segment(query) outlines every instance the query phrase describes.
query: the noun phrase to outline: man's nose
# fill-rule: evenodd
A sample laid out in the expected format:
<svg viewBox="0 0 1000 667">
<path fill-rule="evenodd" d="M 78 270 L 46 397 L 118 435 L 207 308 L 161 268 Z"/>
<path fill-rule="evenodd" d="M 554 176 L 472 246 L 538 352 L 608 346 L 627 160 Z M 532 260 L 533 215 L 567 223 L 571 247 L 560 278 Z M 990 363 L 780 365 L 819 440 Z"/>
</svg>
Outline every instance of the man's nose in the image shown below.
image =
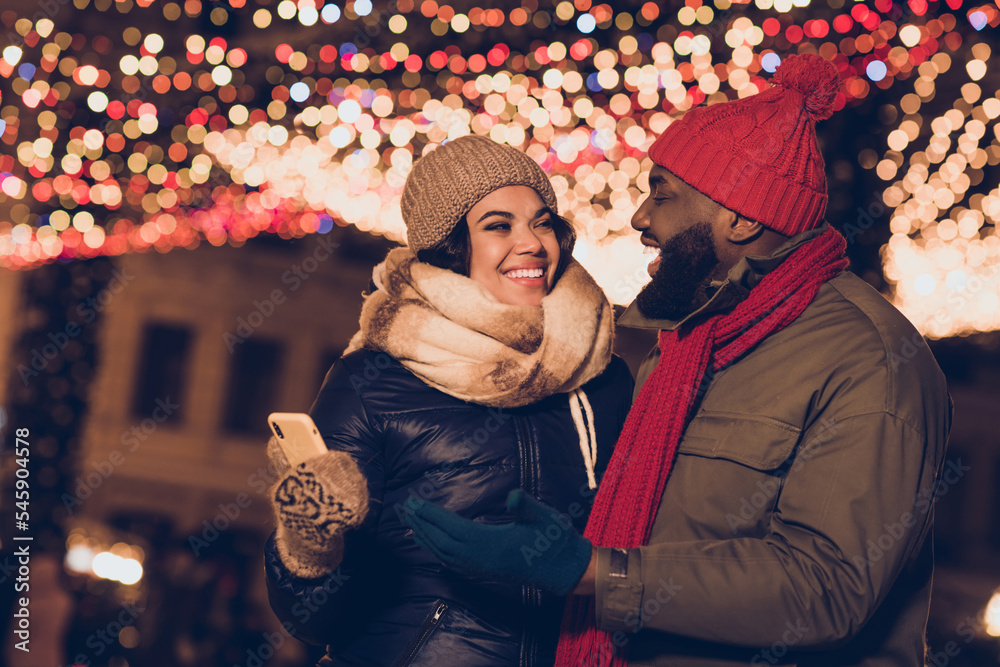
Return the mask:
<svg viewBox="0 0 1000 667">
<path fill-rule="evenodd" d="M 636 210 L 631 219 L 631 226 L 638 231 L 643 231 L 650 227 L 648 210 L 649 194 Z"/>
</svg>

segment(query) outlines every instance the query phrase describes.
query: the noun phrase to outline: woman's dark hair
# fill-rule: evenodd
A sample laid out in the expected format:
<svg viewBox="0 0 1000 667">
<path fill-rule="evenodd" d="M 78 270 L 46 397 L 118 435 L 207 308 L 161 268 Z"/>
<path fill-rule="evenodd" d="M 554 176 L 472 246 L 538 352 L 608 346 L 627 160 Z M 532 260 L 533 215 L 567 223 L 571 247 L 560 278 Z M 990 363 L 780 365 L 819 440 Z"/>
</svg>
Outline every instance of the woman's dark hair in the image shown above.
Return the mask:
<svg viewBox="0 0 1000 667">
<path fill-rule="evenodd" d="M 417 259 L 421 262 L 468 276 L 470 271 L 471 251 L 468 224 L 465 216 L 460 221 L 445 238 L 434 246 L 416 251 Z M 555 275 L 555 282 L 559 279 L 571 260 L 576 238 L 575 230 L 567 220 L 549 209 L 548 211 L 553 229 L 559 246 L 560 253 Z"/>
</svg>

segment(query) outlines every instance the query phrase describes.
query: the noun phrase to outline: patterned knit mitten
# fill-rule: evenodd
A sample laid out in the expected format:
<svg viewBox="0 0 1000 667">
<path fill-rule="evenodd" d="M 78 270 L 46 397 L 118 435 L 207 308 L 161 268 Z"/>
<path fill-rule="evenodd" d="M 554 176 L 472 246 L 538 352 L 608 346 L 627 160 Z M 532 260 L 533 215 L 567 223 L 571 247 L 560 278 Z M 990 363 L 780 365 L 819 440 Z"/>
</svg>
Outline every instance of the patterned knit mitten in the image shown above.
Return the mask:
<svg viewBox="0 0 1000 667">
<path fill-rule="evenodd" d="M 268 455 L 280 475 L 278 482 L 272 489 L 272 498 L 277 521 L 276 544 L 283 564 L 295 575 L 301 578 L 319 578 L 334 571 L 342 560 L 344 545 L 343 532 L 361 524 L 368 511 L 368 489 L 366 479 L 352 458 L 346 453 L 333 450 L 307 460 L 292 470 L 274 437 L 268 444 Z"/>
</svg>

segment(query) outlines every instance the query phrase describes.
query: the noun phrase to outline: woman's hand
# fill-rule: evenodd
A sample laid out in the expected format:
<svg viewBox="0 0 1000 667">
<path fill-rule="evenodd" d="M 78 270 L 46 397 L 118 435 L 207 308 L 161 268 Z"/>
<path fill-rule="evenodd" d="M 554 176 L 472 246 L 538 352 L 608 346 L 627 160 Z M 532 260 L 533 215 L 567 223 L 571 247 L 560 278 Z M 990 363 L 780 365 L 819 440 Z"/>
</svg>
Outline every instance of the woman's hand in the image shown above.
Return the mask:
<svg viewBox="0 0 1000 667">
<path fill-rule="evenodd" d="M 339 564 L 343 555 L 343 532 L 361 524 L 368 511 L 368 490 L 365 478 L 352 458 L 346 453 L 332 450 L 299 464 L 293 471 L 276 441 L 273 437 L 268 444 L 268 455 L 281 476 L 272 490 L 272 500 L 277 520 L 277 547 L 283 563 L 295 575 L 304 578 L 317 578 L 332 572 Z"/>
</svg>

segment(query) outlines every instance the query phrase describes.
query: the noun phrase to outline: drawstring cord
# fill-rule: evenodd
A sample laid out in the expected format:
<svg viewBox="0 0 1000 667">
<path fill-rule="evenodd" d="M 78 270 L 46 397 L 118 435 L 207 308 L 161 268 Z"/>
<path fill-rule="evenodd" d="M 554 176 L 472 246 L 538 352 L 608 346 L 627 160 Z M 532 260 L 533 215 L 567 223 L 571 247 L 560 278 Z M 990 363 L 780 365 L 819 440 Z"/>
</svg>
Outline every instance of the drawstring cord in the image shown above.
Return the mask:
<svg viewBox="0 0 1000 667">
<path fill-rule="evenodd" d="M 572 416 L 578 435 L 580 448 L 583 456 L 587 474 L 589 489 L 597 489 L 597 484 L 594 471 L 597 457 L 597 441 L 592 408 L 586 395 L 580 388 L 569 393 L 569 402 Z"/>
</svg>

